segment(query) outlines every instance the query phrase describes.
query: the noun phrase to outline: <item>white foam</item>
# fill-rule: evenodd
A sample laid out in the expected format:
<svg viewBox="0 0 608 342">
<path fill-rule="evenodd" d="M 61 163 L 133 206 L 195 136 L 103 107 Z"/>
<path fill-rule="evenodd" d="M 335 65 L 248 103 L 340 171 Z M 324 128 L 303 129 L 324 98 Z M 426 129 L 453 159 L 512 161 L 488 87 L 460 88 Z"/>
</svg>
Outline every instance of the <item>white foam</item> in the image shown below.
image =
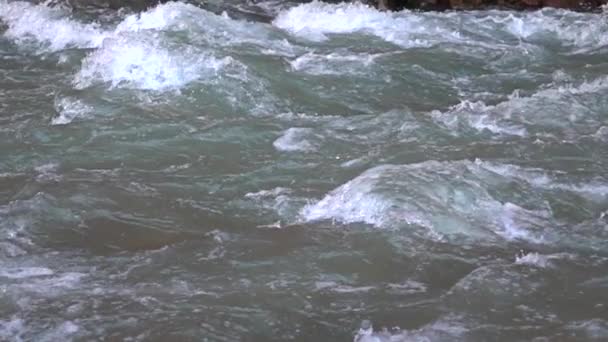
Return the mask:
<svg viewBox="0 0 608 342">
<path fill-rule="evenodd" d="M 59 115 L 52 118 L 51 123 L 53 125 L 65 125 L 71 123 L 74 119 L 86 116 L 93 113 L 93 107 L 87 104 L 83 101 L 75 98 L 67 97 L 62 97 L 55 99 L 54 107 L 56 111 Z"/>
<path fill-rule="evenodd" d="M 403 283 L 391 283 L 387 284 L 387 288 L 392 291 L 401 294 L 410 294 L 423 293 L 427 291 L 427 285 L 421 282 L 416 281 L 412 280 L 408 280 Z"/>
<path fill-rule="evenodd" d="M 22 1 L 12 2 L 0 0 L 0 18 L 10 26 L 5 35 L 10 38 L 20 41 L 31 39 L 48 44 L 45 48 L 54 51 L 61 50 L 69 47 L 88 48 L 96 48 L 101 46 L 105 38 L 115 37 L 123 33 L 136 32 L 143 30 L 184 29 L 199 16 L 207 12 L 192 5 L 180 3 L 169 3 L 159 5 L 145 12 L 128 16 L 112 30 L 103 28 L 96 23 L 84 24 L 70 18 L 68 13 L 63 10 L 58 6 L 52 8 L 43 4 L 35 5 Z"/>
<path fill-rule="evenodd" d="M 11 242 L 0 242 L 0 255 L 4 254 L 2 255 L 9 257 L 23 256 L 23 255 L 27 254 L 27 251 L 26 251 L 17 245 Z M 12 235 L 12 232 L 8 234 Z"/>
<path fill-rule="evenodd" d="M 162 90 L 172 88 L 178 88 L 200 78 L 213 77 L 225 66 L 231 63 L 231 58 L 216 58 L 202 51 L 189 47 L 183 47 L 176 49 L 169 46 L 163 46 L 159 40 L 149 38 L 144 35 L 131 36 L 125 35 L 106 39 L 101 47 L 85 58 L 81 69 L 75 78 L 74 83 L 77 88 L 84 88 L 90 86 L 97 81 L 110 83 L 112 87 L 121 87 L 154 90 Z"/>
<path fill-rule="evenodd" d="M 551 219 L 550 212 L 527 210 L 512 203 L 505 203 L 497 214 L 495 220 L 500 223 L 496 233 L 509 240 L 524 240 L 536 243 L 542 243 L 546 242 L 544 235 L 533 234 L 532 230 L 534 228 L 541 228 L 542 233 L 543 223 L 547 222 Z"/>
<path fill-rule="evenodd" d="M 245 196 L 247 198 L 255 199 L 274 198 L 283 195 L 291 193 L 291 190 L 287 188 L 281 187 L 276 187 L 276 188 L 269 190 L 262 190 L 255 192 L 246 193 Z"/>
<path fill-rule="evenodd" d="M 345 294 L 368 292 L 376 289 L 376 287 L 372 286 L 361 286 L 355 287 L 347 285 L 339 285 L 331 289 L 333 292 Z"/>
<path fill-rule="evenodd" d="M 516 123 L 508 122 L 498 115 L 493 113 L 495 106 L 489 106 L 480 101 L 472 102 L 465 100 L 456 105 L 451 107 L 450 110 L 444 113 L 436 110 L 431 113 L 431 117 L 436 121 L 441 123 L 454 132 L 460 129 L 461 122 L 478 131 L 482 132 L 486 130 L 495 134 L 504 135 L 523 136 L 527 135 L 527 131 L 524 126 Z"/>
<path fill-rule="evenodd" d="M 449 112 L 443 113 L 436 110 L 431 112 L 431 116 L 437 121 L 442 123 L 453 131 L 458 130 L 461 122 L 464 121 L 469 126 L 481 132 L 486 131 L 501 135 L 506 135 L 523 136 L 527 135 L 526 128 L 522 125 L 512 122 L 508 122 L 508 118 L 502 118 L 502 113 L 498 114 L 493 112 L 495 106 L 489 106 L 480 101 L 472 102 L 465 100 L 450 108 Z"/>
<path fill-rule="evenodd" d="M 66 321 L 61 323 L 57 326 L 52 329 L 47 330 L 42 334 L 37 339 L 42 342 L 67 341 L 71 340 L 74 336 L 73 335 L 77 334 L 80 329 L 78 325 L 71 321 Z"/>
<path fill-rule="evenodd" d="M 275 26 L 298 36 L 314 40 L 326 40 L 330 34 L 343 34 L 362 33 L 375 36 L 403 47 L 425 47 L 445 43 L 476 45 L 491 49 L 504 49 L 516 43 L 505 39 L 505 34 L 543 44 L 547 37 L 556 36 L 561 42 L 581 48 L 596 48 L 607 44 L 608 23 L 599 14 L 582 14 L 549 10 L 515 14 L 498 11 L 489 11 L 482 17 L 469 13 L 457 15 L 450 13 L 420 13 L 405 11 L 397 13 L 381 12 L 360 3 L 327 4 L 315 1 L 281 11 L 273 22 Z M 128 16 L 112 30 L 103 28 L 95 23 L 80 23 L 59 7 L 49 8 L 43 4 L 35 5 L 23 1 L 11 2 L 0 0 L 0 19 L 8 25 L 7 36 L 18 41 L 36 40 L 45 44 L 47 49 L 55 51 L 69 47 L 94 48 L 101 46 L 103 39 L 128 32 L 153 31 L 189 31 L 193 40 L 219 45 L 253 43 L 283 54 L 294 47 L 271 39 L 271 32 L 266 25 L 234 20 L 225 15 L 217 15 L 192 5 L 176 2 L 161 4 L 144 12 Z"/>
<path fill-rule="evenodd" d="M 327 34 L 340 34 L 360 32 L 378 36 L 390 42 L 409 47 L 416 46 L 429 46 L 430 42 L 426 39 L 420 39 L 414 35 L 426 36 L 434 34 L 450 35 L 450 32 L 440 32 L 437 26 L 432 25 L 426 25 L 422 17 L 407 15 L 407 16 L 378 11 L 373 8 L 360 3 L 334 4 L 328 4 L 316 1 L 310 3 L 303 4 L 281 12 L 272 23 L 276 26 L 291 33 L 311 40 L 320 41 L 328 39 Z"/>
<path fill-rule="evenodd" d="M 16 317 L 12 317 L 11 319 L 6 321 L 4 320 L 0 320 L 0 340 L 9 341 L 21 342 L 26 331 L 26 327 L 23 319 Z"/>
<path fill-rule="evenodd" d="M 537 253 L 529 253 L 521 256 L 516 256 L 516 260 L 515 261 L 516 264 L 525 265 L 533 265 L 538 267 L 545 268 L 549 265 L 549 261 L 547 257 L 543 255 L 541 255 Z"/>
<path fill-rule="evenodd" d="M 44 49 L 55 51 L 70 47 L 89 48 L 100 46 L 103 39 L 109 35 L 109 33 L 96 24 L 83 24 L 69 18 L 65 12 L 58 8 L 50 8 L 44 5 L 35 5 L 25 2 L 9 2 L 4 0 L 0 0 L 0 19 L 8 25 L 8 29 L 4 35 L 10 38 L 22 42 L 30 40 L 36 40 L 45 44 Z"/>
<path fill-rule="evenodd" d="M 284 132 L 282 136 L 277 139 L 273 142 L 273 146 L 278 150 L 288 152 L 311 152 L 318 149 L 318 142 L 314 140 L 317 138 L 311 128 L 290 128 Z"/>
<path fill-rule="evenodd" d="M 498 18 L 492 19 L 495 23 L 504 24 L 504 29 L 519 38 L 537 41 L 553 36 L 563 44 L 569 44 L 580 48 L 604 46 L 608 41 L 604 35 L 608 30 L 608 25 L 600 15 L 587 13 L 579 13 L 568 11 L 560 11 L 552 9 L 545 9 L 545 10 L 523 13 L 515 15 L 511 14 L 501 19 Z"/>
<path fill-rule="evenodd" d="M 64 292 L 63 291 L 71 289 L 77 286 L 86 275 L 82 273 L 74 272 L 66 272 L 51 277 L 47 276 L 43 277 L 42 276 L 34 278 L 29 282 L 16 285 L 16 290 L 24 290 L 37 293 L 41 293 L 47 295 L 56 295 Z"/>
<path fill-rule="evenodd" d="M 605 143 L 608 142 L 608 126 L 600 126 L 597 131 L 593 134 L 593 138 Z"/>
<path fill-rule="evenodd" d="M 545 268 L 554 267 L 553 260 L 568 259 L 572 259 L 575 257 L 571 254 L 564 253 L 545 255 L 534 252 L 528 253 L 520 253 L 515 256 L 515 264 L 522 265 L 526 265 L 533 266 L 541 268 Z"/>
<path fill-rule="evenodd" d="M 329 54 L 318 54 L 311 51 L 296 58 L 289 62 L 293 71 L 300 71 L 315 75 L 338 75 L 364 73 L 366 70 L 380 54 L 365 54 L 341 53 L 333 52 Z"/>
<path fill-rule="evenodd" d="M 315 289 L 318 291 L 327 291 L 327 290 L 338 293 L 353 293 L 368 292 L 377 288 L 373 286 L 361 286 L 355 287 L 343 284 L 338 283 L 333 281 L 315 281 Z"/>
<path fill-rule="evenodd" d="M 244 197 L 249 200 L 254 202 L 257 208 L 269 209 L 278 213 L 281 218 L 291 221 L 296 214 L 297 210 L 301 207 L 300 203 L 303 199 L 293 196 L 293 192 L 290 188 L 278 187 L 270 190 L 261 190 L 257 192 L 247 193 Z M 281 220 L 267 224 L 259 225 L 258 228 L 282 228 Z"/>
<path fill-rule="evenodd" d="M 601 105 L 590 101 L 581 95 L 593 93 L 602 93 L 608 91 L 608 77 L 603 76 L 591 81 L 585 81 L 578 84 L 551 85 L 534 93 L 530 96 L 522 97 L 515 93 L 506 100 L 495 105 L 488 105 L 480 101 L 472 102 L 465 100 L 444 112 L 436 111 L 431 112 L 431 117 L 439 124 L 449 129 L 452 134 L 458 134 L 467 133 L 467 127 L 479 132 L 490 132 L 499 136 L 528 136 L 533 129 L 544 132 L 548 129 L 552 129 L 565 137 L 571 136 L 575 137 L 585 134 L 593 134 L 600 126 L 603 113 Z M 581 96 L 580 101 L 573 101 L 572 96 Z"/>
<path fill-rule="evenodd" d="M 161 31 L 179 31 L 188 33 L 191 40 L 197 42 L 203 41 L 208 45 L 220 46 L 233 45 L 239 45 L 245 43 L 252 43 L 266 48 L 271 47 L 278 50 L 288 49 L 292 46 L 284 40 L 278 41 L 269 39 L 269 31 L 267 26 L 257 23 L 231 19 L 227 14 L 218 15 L 195 6 L 181 2 L 168 2 L 157 6 L 141 13 L 128 16 L 116 27 L 115 33 L 130 32 L 136 32 L 148 30 Z"/>
<path fill-rule="evenodd" d="M 378 11 L 360 3 L 325 4 L 318 1 L 312 1 L 280 12 L 272 24 L 300 37 L 318 41 L 326 40 L 330 34 L 363 33 L 373 35 L 404 47 L 430 46 L 442 43 L 476 45 L 489 49 L 504 49 L 519 43 L 513 39 L 528 40 L 535 44 L 543 44 L 554 37 L 563 44 L 583 48 L 603 46 L 608 42 L 606 36 L 608 25 L 601 15 L 550 10 L 517 13 L 502 11 L 486 11 L 482 17 L 474 13 L 462 12 L 458 14 L 450 13 L 421 13 L 405 11 L 395 13 Z"/>
<path fill-rule="evenodd" d="M 605 340 L 606 336 L 608 336 L 608 321 L 598 318 L 588 320 L 584 321 L 576 321 L 568 323 L 566 326 L 567 329 L 572 331 L 576 336 L 580 336 L 581 338 L 596 341 L 600 341 Z"/>
<path fill-rule="evenodd" d="M 18 268 L 3 268 L 0 272 L 0 277 L 3 277 L 12 279 L 16 279 L 33 277 L 46 276 L 52 275 L 55 273 L 50 269 L 42 267 L 20 267 Z"/>
<path fill-rule="evenodd" d="M 83 61 L 81 70 L 75 76 L 74 83 L 77 88 L 85 88 L 99 82 L 108 83 L 113 87 L 121 87 L 154 90 L 163 90 L 179 88 L 196 80 L 214 77 L 225 66 L 235 61 L 229 57 L 215 57 L 208 48 L 198 44 L 185 45 L 163 33 L 167 31 L 189 31 L 194 42 L 205 41 L 205 45 L 224 45 L 228 43 L 260 42 L 265 41 L 265 32 L 260 25 L 251 25 L 211 13 L 192 5 L 181 3 L 161 4 L 145 12 L 128 16 L 113 29 L 103 29 L 95 23 L 86 24 L 70 19 L 67 13 L 55 8 L 21 2 L 8 2 L 0 0 L 0 19 L 6 22 L 9 27 L 5 34 L 18 42 L 32 40 L 42 43 L 41 49 L 56 51 L 70 47 L 95 48 Z M 58 125 L 70 123 L 73 119 L 91 111 L 90 107 L 77 100 L 59 99 L 56 104 L 59 116 L 52 120 L 52 124 Z M 271 42 L 265 44 L 279 50 L 285 49 L 285 42 L 281 40 L 275 48 Z"/>
<path fill-rule="evenodd" d="M 187 30 L 194 23 L 200 22 L 200 15 L 207 12 L 193 5 L 176 2 L 168 2 L 170 3 L 160 4 L 144 12 L 130 15 L 125 18 L 122 22 L 117 25 L 115 32 L 135 32 L 145 30 L 156 30 L 167 29 L 179 31 Z"/>
<path fill-rule="evenodd" d="M 558 172 L 550 172 L 536 168 L 526 168 L 515 165 L 490 162 L 477 159 L 475 163 L 482 168 L 501 175 L 505 177 L 521 180 L 535 187 L 551 190 L 558 190 L 602 197 L 608 196 L 608 183 L 597 180 L 569 181 L 568 183 L 559 180 L 562 177 L 567 176 L 567 174 Z"/>
<path fill-rule="evenodd" d="M 475 164 L 485 169 L 503 176 L 512 178 L 516 178 L 524 180 L 530 184 L 536 186 L 546 186 L 554 180 L 543 170 L 538 168 L 524 168 L 516 165 L 490 162 L 476 159 Z"/>
<path fill-rule="evenodd" d="M 393 327 L 390 329 L 385 328 L 374 331 L 372 324 L 362 325 L 355 337 L 353 342 L 409 342 L 418 341 L 422 342 L 439 341 L 460 341 L 467 340 L 466 335 L 469 331 L 470 323 L 462 317 L 454 315 L 443 316 L 434 321 L 414 330 L 403 330 L 399 327 Z"/>
<path fill-rule="evenodd" d="M 490 50 L 502 50 L 511 49 L 516 46 L 526 53 L 535 50 L 534 46 L 557 43 L 580 50 L 594 49 L 608 44 L 608 24 L 603 15 L 587 13 L 577 13 L 552 9 L 532 12 L 484 11 L 481 17 L 478 12 L 442 13 L 425 13 L 404 11 L 396 13 L 392 12 L 381 12 L 360 3 L 325 4 L 318 1 L 312 1 L 280 12 L 272 24 L 292 34 L 311 40 L 320 41 L 328 39 L 330 35 L 360 33 L 372 35 L 405 48 L 416 47 L 426 47 L 446 43 L 460 45 L 477 46 Z M 459 48 L 458 53 L 467 53 Z"/>
<path fill-rule="evenodd" d="M 308 205 L 302 209 L 301 214 L 306 221 L 311 221 L 329 219 L 336 220 L 346 223 L 362 222 L 379 227 L 383 226 L 385 222 L 391 220 L 388 212 L 392 205 L 389 199 L 373 193 L 373 191 L 379 177 L 377 174 L 382 172 L 384 167 L 378 167 L 367 171 L 358 177 L 350 181 L 331 192 L 321 200 L 314 204 Z M 416 223 L 415 220 L 411 220 L 405 222 Z"/>
<path fill-rule="evenodd" d="M 439 162 L 432 161 L 410 165 L 382 165 L 371 169 L 332 191 L 319 201 L 304 207 L 299 213 L 304 221 L 335 220 L 344 223 L 362 222 L 381 228 L 396 228 L 405 225 L 415 225 L 427 228 L 432 238 L 457 235 L 477 239 L 494 239 L 497 235 L 507 239 L 522 239 L 539 242 L 543 239 L 532 232 L 551 219 L 550 214 L 541 208 L 537 210 L 524 209 L 512 203 L 502 203 L 490 195 L 488 191 L 492 183 L 487 183 L 474 164 L 468 161 L 456 162 Z"/>
</svg>

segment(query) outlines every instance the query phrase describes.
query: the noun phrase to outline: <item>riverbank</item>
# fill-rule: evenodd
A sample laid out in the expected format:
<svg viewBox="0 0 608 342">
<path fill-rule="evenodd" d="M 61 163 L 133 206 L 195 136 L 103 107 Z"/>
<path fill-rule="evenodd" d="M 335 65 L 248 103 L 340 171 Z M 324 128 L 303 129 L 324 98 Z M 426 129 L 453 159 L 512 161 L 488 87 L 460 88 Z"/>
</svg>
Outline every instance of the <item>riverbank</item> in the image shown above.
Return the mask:
<svg viewBox="0 0 608 342">
<path fill-rule="evenodd" d="M 363 0 L 362 2 L 386 11 L 398 11 L 403 9 L 436 11 L 453 10 L 482 10 L 493 9 L 516 10 L 533 10 L 547 7 L 573 10 L 578 11 L 599 11 L 608 0 Z M 114 9 L 127 8 L 137 11 L 142 11 L 168 1 L 164 0 L 53 0 L 50 4 L 66 6 L 73 8 L 101 8 Z M 205 7 L 215 7 L 214 2 L 205 3 L 195 0 L 188 0 L 183 2 Z M 273 1 L 251 1 L 251 4 L 267 4 L 272 7 Z M 328 0 L 323 2 L 332 3 L 349 2 L 345 1 Z M 302 0 L 290 2 L 296 3 L 306 3 L 311 1 Z M 280 6 L 281 2 L 275 2 L 276 4 Z M 38 1 L 42 3 L 47 1 Z"/>
<path fill-rule="evenodd" d="M 379 9 L 384 10 L 418 9 L 427 10 L 464 10 L 487 9 L 529 10 L 533 10 L 548 7 L 565 9 L 569 9 L 577 11 L 593 11 L 600 10 L 601 6 L 606 4 L 607 0 L 378 0 L 375 4 Z"/>
</svg>

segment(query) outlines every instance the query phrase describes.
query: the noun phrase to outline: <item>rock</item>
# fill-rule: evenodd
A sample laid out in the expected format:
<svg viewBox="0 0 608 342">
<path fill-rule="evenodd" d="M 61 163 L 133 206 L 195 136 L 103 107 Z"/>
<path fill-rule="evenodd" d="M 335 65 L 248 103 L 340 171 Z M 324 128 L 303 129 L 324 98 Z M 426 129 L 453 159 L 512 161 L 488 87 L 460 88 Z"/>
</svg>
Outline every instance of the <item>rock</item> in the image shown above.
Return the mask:
<svg viewBox="0 0 608 342">
<path fill-rule="evenodd" d="M 84 8 L 104 8 L 117 10 L 121 8 L 128 8 L 137 11 L 141 11 L 159 4 L 160 3 L 168 2 L 170 0 L 53 0 L 49 1 L 43 0 L 39 0 L 38 3 L 46 3 L 50 6 L 62 6 L 74 10 Z"/>
<path fill-rule="evenodd" d="M 447 10 L 451 9 L 458 10 L 468 10 L 494 8 L 503 8 L 524 10 L 527 9 L 535 9 L 545 7 L 550 7 L 575 10 L 580 11 L 588 11 L 597 10 L 603 5 L 608 3 L 608 0 L 376 0 L 375 4 L 379 10 L 389 10 L 393 11 L 400 10 L 404 8 L 412 9 L 433 10 Z"/>
</svg>

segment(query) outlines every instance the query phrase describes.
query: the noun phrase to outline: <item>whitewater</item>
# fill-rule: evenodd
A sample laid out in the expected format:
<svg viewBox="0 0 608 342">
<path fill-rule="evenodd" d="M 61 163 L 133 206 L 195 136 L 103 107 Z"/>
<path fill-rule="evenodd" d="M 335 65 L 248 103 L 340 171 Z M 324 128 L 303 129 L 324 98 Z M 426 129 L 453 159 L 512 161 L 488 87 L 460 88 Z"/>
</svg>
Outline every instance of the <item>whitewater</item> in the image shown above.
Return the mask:
<svg viewBox="0 0 608 342">
<path fill-rule="evenodd" d="M 0 0 L 0 341 L 369 341 L 606 341 L 608 335 L 608 14 L 579 13 L 555 9 L 528 11 L 381 12 L 358 2 L 245 1 L 169 2 L 140 11 Z"/>
</svg>

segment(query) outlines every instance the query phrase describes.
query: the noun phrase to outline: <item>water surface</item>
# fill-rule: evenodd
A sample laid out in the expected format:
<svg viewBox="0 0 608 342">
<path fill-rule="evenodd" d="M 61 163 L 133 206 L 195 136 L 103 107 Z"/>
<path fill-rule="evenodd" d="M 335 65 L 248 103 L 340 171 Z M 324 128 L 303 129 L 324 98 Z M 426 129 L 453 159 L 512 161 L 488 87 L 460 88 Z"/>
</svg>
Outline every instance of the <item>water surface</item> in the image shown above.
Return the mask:
<svg viewBox="0 0 608 342">
<path fill-rule="evenodd" d="M 70 9 L 0 0 L 0 341 L 117 340 L 146 341 L 351 341 L 363 319 L 372 320 L 377 338 L 390 341 L 601 341 L 608 338 L 608 154 L 608 22 L 604 13 L 589 14 L 550 9 L 534 12 L 493 11 L 426 13 L 411 12 L 383 13 L 355 4 L 232 1 L 201 4 L 166 3 L 138 13 L 90 8 Z"/>
</svg>

